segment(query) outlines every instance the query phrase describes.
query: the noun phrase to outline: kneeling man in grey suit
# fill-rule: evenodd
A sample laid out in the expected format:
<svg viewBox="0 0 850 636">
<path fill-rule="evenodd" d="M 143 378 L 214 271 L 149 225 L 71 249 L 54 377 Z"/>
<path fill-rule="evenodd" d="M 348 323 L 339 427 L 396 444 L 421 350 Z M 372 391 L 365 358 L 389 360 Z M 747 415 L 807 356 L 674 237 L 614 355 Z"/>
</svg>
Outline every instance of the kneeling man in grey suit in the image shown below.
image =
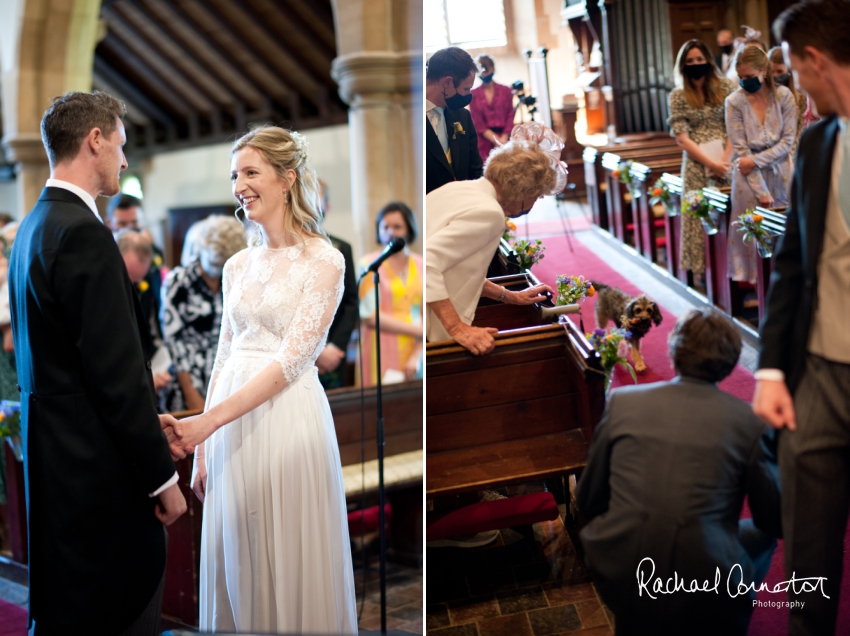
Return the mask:
<svg viewBox="0 0 850 636">
<path fill-rule="evenodd" d="M 741 339 L 731 322 L 712 310 L 693 310 L 680 319 L 669 338 L 669 353 L 678 376 L 672 381 L 617 389 L 611 394 L 603 420 L 595 430 L 587 466 L 578 483 L 578 506 L 588 523 L 580 533 L 586 563 L 600 595 L 616 615 L 616 634 L 746 634 L 755 596 L 754 590 L 766 576 L 780 530 L 780 486 L 772 433 L 746 403 L 718 389 L 716 383 L 731 373 L 741 352 Z M 753 516 L 740 521 L 745 494 Z"/>
</svg>

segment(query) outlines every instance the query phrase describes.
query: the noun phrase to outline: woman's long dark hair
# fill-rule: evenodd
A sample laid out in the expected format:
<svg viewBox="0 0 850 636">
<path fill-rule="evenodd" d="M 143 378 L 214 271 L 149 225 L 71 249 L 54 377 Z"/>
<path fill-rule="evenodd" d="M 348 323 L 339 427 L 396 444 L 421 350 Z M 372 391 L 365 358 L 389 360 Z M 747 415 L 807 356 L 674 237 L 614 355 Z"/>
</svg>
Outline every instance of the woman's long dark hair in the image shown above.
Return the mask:
<svg viewBox="0 0 850 636">
<path fill-rule="evenodd" d="M 705 43 L 697 39 L 691 39 L 682 45 L 678 53 L 676 61 L 676 67 L 684 94 L 687 102 L 692 108 L 701 108 L 707 105 L 714 106 L 723 106 L 726 97 L 718 70 L 713 57 Z M 685 73 L 686 60 L 689 53 L 694 48 L 699 49 L 710 66 L 709 72 L 706 76 L 701 92 L 694 86 L 693 82 Z"/>
</svg>

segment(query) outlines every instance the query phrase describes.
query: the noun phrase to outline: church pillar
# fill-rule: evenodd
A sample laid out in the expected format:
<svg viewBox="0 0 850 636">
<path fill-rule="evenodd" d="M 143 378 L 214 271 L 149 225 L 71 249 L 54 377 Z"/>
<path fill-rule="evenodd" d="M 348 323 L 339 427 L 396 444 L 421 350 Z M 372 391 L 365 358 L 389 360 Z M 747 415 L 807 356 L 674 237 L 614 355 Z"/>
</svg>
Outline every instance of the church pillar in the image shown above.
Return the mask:
<svg viewBox="0 0 850 636">
<path fill-rule="evenodd" d="M 19 219 L 33 207 L 49 174 L 48 162 L 40 137 L 40 120 L 53 97 L 72 90 L 90 91 L 94 51 L 98 40 L 100 0 L 11 0 L 0 35 L 2 41 L 3 135 L 2 144 L 8 160 L 15 164 L 19 209 L 15 212 Z"/>
<path fill-rule="evenodd" d="M 352 189 L 352 213 L 362 254 L 376 249 L 374 235 L 376 212 L 393 199 L 404 202 L 415 211 L 421 228 L 423 207 L 422 156 L 423 151 L 422 68 L 421 0 L 347 0 L 334 3 L 339 58 L 333 61 L 332 75 L 339 85 L 340 96 L 349 106 Z"/>
</svg>

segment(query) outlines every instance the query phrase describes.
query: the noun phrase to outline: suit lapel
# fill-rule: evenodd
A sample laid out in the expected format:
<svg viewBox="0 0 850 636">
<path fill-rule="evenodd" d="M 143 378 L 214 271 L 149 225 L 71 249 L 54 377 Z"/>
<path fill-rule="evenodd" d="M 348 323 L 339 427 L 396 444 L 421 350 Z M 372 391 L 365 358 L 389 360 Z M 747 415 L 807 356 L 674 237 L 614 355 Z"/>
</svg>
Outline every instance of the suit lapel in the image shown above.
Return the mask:
<svg viewBox="0 0 850 636">
<path fill-rule="evenodd" d="M 428 151 L 454 176 L 454 171 L 448 161 L 437 136 L 430 121 L 426 118 L 426 146 Z"/>
<path fill-rule="evenodd" d="M 823 125 L 821 141 L 805 159 L 802 174 L 805 187 L 802 197 L 798 196 L 805 211 L 805 222 L 801 224 L 802 244 L 807 246 L 808 252 L 805 259 L 808 266 L 808 272 L 816 273 L 824 238 L 827 207 L 831 184 L 832 164 L 839 127 L 837 116 L 832 121 Z"/>
</svg>

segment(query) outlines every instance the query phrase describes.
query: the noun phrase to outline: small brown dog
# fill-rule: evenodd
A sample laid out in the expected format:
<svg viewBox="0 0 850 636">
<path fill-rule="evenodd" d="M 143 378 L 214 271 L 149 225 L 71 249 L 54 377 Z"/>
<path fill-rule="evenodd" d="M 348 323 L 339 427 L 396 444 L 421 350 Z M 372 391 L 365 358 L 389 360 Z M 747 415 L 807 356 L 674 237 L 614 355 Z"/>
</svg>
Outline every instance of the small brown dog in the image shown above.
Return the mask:
<svg viewBox="0 0 850 636">
<path fill-rule="evenodd" d="M 629 342 L 636 371 L 641 372 L 647 368 L 640 352 L 640 341 L 646 334 L 654 323 L 657 327 L 662 321 L 662 316 L 658 305 L 644 294 L 633 298 L 618 288 L 593 281 L 593 285 L 598 295 L 595 308 L 598 328 L 604 329 L 610 319 L 618 326 L 632 333 Z"/>
</svg>

